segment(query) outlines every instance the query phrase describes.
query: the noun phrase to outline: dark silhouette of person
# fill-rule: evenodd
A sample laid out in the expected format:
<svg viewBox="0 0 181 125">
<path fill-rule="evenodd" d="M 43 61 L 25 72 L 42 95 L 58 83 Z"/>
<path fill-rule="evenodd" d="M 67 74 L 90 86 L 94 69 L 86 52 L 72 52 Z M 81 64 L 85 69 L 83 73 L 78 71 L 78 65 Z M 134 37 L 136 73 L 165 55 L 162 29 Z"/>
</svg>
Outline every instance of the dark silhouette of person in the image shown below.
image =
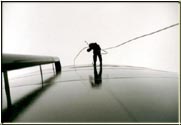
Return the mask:
<svg viewBox="0 0 181 125">
<path fill-rule="evenodd" d="M 96 66 L 97 56 L 99 59 L 100 63 L 100 67 L 102 67 L 102 61 L 101 50 L 100 46 L 96 43 L 91 43 L 90 42 L 89 47 L 87 50 L 89 53 L 92 49 L 93 51 L 93 56 L 94 66 Z"/>
<path fill-rule="evenodd" d="M 94 66 L 94 81 L 93 79 L 90 75 L 89 79 L 92 86 L 93 87 L 99 87 L 102 83 L 102 68 L 101 66 L 98 74 L 97 69 L 97 68 L 98 67 Z"/>
</svg>

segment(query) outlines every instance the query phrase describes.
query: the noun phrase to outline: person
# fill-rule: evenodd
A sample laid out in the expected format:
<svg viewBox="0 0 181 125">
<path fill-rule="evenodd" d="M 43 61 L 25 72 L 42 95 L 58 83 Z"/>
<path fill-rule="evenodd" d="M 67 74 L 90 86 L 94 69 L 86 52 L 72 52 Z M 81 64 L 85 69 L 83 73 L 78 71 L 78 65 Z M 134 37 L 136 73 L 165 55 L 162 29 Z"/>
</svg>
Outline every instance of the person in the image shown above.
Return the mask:
<svg viewBox="0 0 181 125">
<path fill-rule="evenodd" d="M 97 56 L 99 59 L 100 65 L 102 68 L 102 61 L 101 50 L 100 46 L 96 43 L 90 43 L 89 45 L 89 49 L 88 47 L 87 52 L 91 52 L 89 51 L 93 50 L 93 54 L 94 68 L 96 66 Z"/>
</svg>

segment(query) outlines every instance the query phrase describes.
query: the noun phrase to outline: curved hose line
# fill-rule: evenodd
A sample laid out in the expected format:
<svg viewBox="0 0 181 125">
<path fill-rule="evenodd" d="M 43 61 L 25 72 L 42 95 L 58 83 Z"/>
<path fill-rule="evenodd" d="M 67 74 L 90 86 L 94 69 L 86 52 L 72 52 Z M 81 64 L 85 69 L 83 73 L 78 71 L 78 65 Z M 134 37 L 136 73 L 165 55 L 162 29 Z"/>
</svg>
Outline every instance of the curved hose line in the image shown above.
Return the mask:
<svg viewBox="0 0 181 125">
<path fill-rule="evenodd" d="M 155 34 L 156 33 L 163 31 L 176 26 L 180 24 L 178 23 L 171 25 L 161 29 L 155 31 L 150 33 L 139 36 L 134 38 L 122 43 L 112 47 L 105 48 L 104 50 L 106 50 L 116 48 L 130 42 L 144 37 Z"/>
</svg>

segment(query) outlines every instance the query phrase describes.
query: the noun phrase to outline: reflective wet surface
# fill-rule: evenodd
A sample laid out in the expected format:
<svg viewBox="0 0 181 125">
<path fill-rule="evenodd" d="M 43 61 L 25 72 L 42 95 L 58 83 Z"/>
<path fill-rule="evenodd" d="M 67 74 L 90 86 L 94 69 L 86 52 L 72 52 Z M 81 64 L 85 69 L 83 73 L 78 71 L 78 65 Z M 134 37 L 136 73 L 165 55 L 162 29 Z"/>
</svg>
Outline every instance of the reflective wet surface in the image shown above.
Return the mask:
<svg viewBox="0 0 181 125">
<path fill-rule="evenodd" d="M 62 73 L 47 83 L 52 85 L 40 94 L 42 95 L 39 96 L 18 115 L 12 122 L 178 122 L 178 75 L 174 73 L 149 69 L 140 67 L 120 66 L 105 65 L 102 67 L 102 71 L 100 74 L 100 67 L 96 68 L 97 72 L 96 74 L 93 66 L 82 66 L 74 68 L 70 66 L 68 67 L 63 67 Z M 21 87 L 25 90 L 27 88 Z"/>
</svg>

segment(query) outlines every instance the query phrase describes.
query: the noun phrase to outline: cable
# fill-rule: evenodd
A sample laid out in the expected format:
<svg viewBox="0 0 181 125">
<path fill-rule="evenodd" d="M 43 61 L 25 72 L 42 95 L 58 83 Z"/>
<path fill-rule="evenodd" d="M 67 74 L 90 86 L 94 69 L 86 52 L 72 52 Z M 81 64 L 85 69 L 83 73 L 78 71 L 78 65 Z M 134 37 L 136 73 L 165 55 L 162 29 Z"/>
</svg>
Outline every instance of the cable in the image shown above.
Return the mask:
<svg viewBox="0 0 181 125">
<path fill-rule="evenodd" d="M 139 36 L 134 38 L 122 43 L 112 47 L 107 48 L 103 49 L 106 50 L 116 48 L 130 42 L 144 37 L 155 34 L 156 33 L 166 30 L 175 26 L 179 25 L 179 23 L 175 24 L 174 24 L 161 29 L 155 31 L 150 33 Z"/>
<path fill-rule="evenodd" d="M 75 57 L 74 60 L 74 68 L 75 66 L 75 62 L 77 58 L 84 49 L 88 48 L 89 47 L 84 47 L 84 48 L 83 47 Z"/>
<path fill-rule="evenodd" d="M 119 47 L 133 41 L 144 37 L 152 35 L 157 33 L 168 29 L 176 26 L 180 24 L 178 23 L 171 25 L 163 28 L 150 33 L 139 36 L 131 39 L 127 41 L 112 47 L 104 48 L 106 49 L 102 49 L 100 50 L 105 52 L 106 53 L 102 53 L 100 54 L 105 54 L 109 53 L 105 50 L 107 50 Z M 74 68 L 75 66 L 75 62 L 77 58 L 83 50 L 89 47 L 84 47 L 84 48 L 83 47 L 75 57 L 74 60 Z M 86 44 L 89 44 L 87 43 L 89 42 L 85 41 Z"/>
<path fill-rule="evenodd" d="M 108 54 L 108 52 L 106 50 L 102 49 L 101 50 L 101 51 L 105 52 L 100 54 Z"/>
</svg>

